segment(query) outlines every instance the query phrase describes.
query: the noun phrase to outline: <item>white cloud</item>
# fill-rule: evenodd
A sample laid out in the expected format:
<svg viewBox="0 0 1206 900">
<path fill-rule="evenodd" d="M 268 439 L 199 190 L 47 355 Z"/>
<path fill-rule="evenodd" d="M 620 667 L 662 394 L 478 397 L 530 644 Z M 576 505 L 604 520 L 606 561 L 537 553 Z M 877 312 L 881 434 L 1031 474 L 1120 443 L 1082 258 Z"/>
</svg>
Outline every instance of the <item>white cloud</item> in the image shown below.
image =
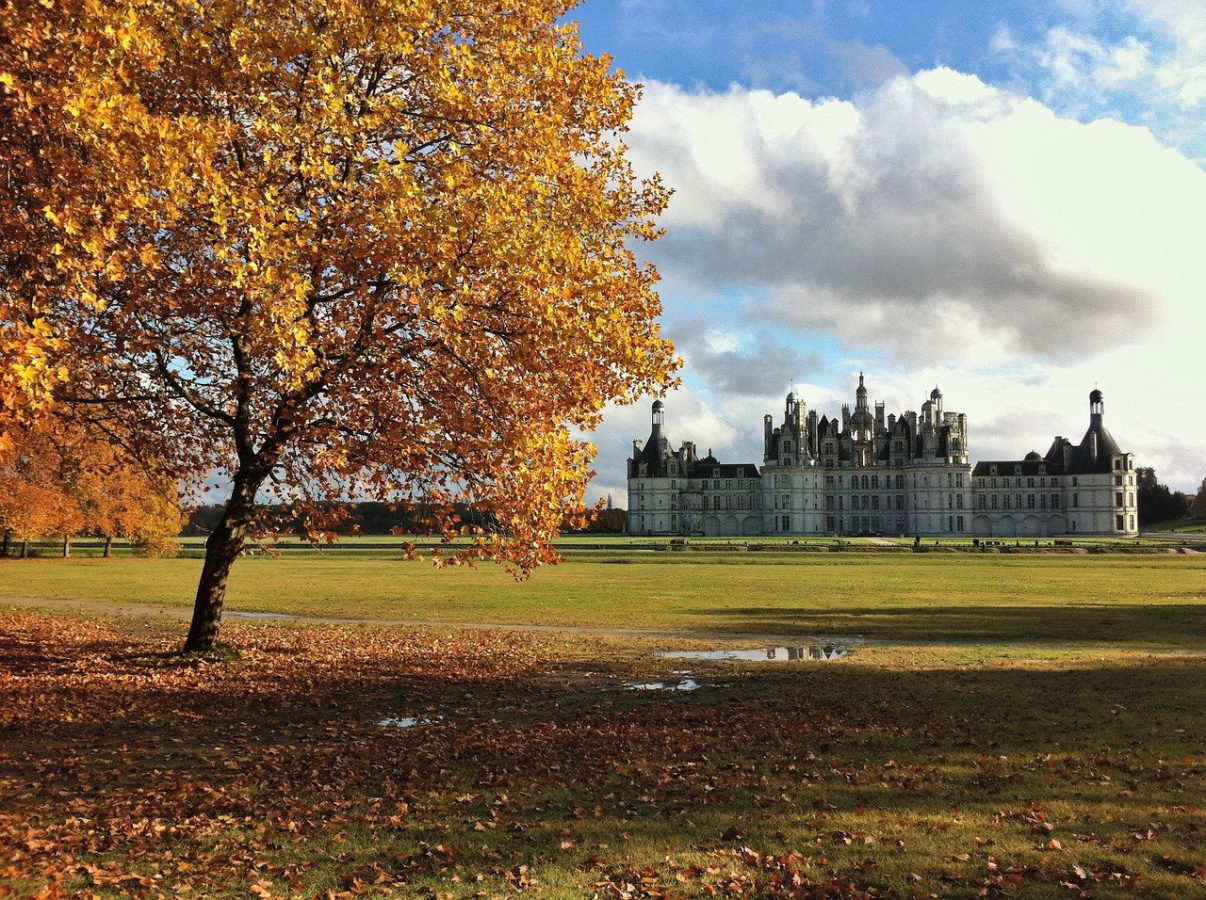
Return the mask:
<svg viewBox="0 0 1206 900">
<path fill-rule="evenodd" d="M 1206 191 L 1202 174 L 1176 154 L 1160 147 L 1145 130 L 1100 123 L 1087 126 L 1057 117 L 1045 108 L 947 69 L 889 82 L 859 105 L 732 89 L 726 94 L 691 93 L 667 85 L 651 85 L 636 117 L 630 143 L 641 167 L 660 170 L 677 192 L 665 221 L 669 233 L 656 253 L 677 284 L 696 282 L 703 290 L 765 288 L 770 298 L 757 311 L 789 328 L 830 330 L 850 342 L 880 345 L 902 358 L 926 357 L 939 346 L 953 359 L 992 358 L 1032 353 L 1064 361 L 1103 345 L 1130 341 L 1164 315 L 1170 299 L 1158 292 L 1169 247 L 1182 245 L 1179 228 L 1206 226 L 1206 213 L 1180 203 L 1177 221 L 1153 219 L 1151 204 Z"/>
<path fill-rule="evenodd" d="M 1206 103 L 1206 21 L 1200 0 L 1111 0 L 1065 10 L 1071 18 L 1046 30 L 1038 41 L 1029 46 L 1018 41 L 1014 32 L 1001 25 L 988 48 L 1015 68 L 1015 76 L 1035 83 L 1037 94 L 1054 110 L 1084 120 L 1107 116 L 1147 124 L 1166 142 L 1178 147 L 1201 162 L 1206 161 L 1206 136 L 1201 127 L 1202 106 Z"/>
</svg>

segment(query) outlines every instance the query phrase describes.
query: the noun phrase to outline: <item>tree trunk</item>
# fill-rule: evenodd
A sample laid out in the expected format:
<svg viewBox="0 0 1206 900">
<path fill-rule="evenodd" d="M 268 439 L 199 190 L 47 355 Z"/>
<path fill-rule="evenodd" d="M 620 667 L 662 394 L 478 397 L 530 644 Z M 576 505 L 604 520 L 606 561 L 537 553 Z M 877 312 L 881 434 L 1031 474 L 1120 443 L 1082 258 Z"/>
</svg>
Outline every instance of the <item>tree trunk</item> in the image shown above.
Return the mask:
<svg viewBox="0 0 1206 900">
<path fill-rule="evenodd" d="M 65 534 L 63 535 L 62 556 L 64 558 L 70 558 L 70 552 L 69 535 Z"/>
<path fill-rule="evenodd" d="M 105 535 L 105 540 L 103 552 L 103 558 L 110 558 L 113 541 L 113 537 L 110 535 Z"/>
<path fill-rule="evenodd" d="M 0 551 L 0 558 L 8 558 L 10 550 L 11 529 L 5 528 L 3 535 L 2 551 Z"/>
<path fill-rule="evenodd" d="M 182 652 L 209 652 L 217 642 L 224 596 L 231 567 L 242 551 L 247 528 L 254 514 L 255 496 L 266 474 L 266 469 L 262 475 L 245 471 L 236 472 L 233 489 L 220 522 L 207 539 L 205 559 L 198 586 L 190 629 Z"/>
<path fill-rule="evenodd" d="M 24 539 L 21 545 L 20 558 L 24 559 L 28 558 L 28 553 L 29 543 L 28 539 Z"/>
</svg>

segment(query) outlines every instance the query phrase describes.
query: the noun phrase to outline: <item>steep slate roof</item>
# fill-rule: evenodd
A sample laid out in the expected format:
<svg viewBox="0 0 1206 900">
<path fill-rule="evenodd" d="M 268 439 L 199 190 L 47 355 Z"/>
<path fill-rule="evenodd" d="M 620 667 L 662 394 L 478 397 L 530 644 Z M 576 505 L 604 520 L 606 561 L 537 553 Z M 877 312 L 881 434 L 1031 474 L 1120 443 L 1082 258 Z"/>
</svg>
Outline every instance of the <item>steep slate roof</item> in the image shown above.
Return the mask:
<svg viewBox="0 0 1206 900">
<path fill-rule="evenodd" d="M 1090 426 L 1081 442 L 1073 452 L 1071 462 L 1068 469 L 1069 474 L 1078 474 L 1103 473 L 1112 471 L 1111 456 L 1123 454 L 1117 443 L 1102 422 L 1102 417 L 1094 415 Z M 1095 437 L 1097 453 L 1094 458 L 1092 445 Z"/>
</svg>

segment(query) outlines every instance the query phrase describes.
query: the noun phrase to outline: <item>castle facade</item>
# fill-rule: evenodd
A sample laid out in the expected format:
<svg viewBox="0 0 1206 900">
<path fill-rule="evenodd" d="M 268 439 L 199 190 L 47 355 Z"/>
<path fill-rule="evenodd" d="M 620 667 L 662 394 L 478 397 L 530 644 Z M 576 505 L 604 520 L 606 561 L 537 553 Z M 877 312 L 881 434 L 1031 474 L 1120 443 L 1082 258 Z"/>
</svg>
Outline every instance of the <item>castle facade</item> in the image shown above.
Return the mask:
<svg viewBox="0 0 1206 900">
<path fill-rule="evenodd" d="M 1069 535 L 1137 535 L 1137 507 L 1134 456 L 1121 450 L 1104 425 L 1104 401 L 1099 389 L 1090 393 L 1090 424 L 1079 445 L 1057 436 L 1045 456 L 1033 451 L 1022 459 L 971 463 L 967 414 L 944 411 L 942 391 L 935 388 L 918 412 L 886 414 L 882 401 L 870 406 L 861 373 L 853 408 L 844 404 L 840 417 L 819 416 L 792 392 L 787 395 L 782 423 L 776 426 L 771 415 L 764 416 L 763 463 L 722 463 L 711 454 L 701 458 L 689 441 L 674 449 L 665 434 L 663 402 L 653 402 L 650 439 L 633 443 L 633 456 L 628 460 L 629 534 L 717 536 L 868 534 L 1001 538 L 1032 538 Z"/>
</svg>

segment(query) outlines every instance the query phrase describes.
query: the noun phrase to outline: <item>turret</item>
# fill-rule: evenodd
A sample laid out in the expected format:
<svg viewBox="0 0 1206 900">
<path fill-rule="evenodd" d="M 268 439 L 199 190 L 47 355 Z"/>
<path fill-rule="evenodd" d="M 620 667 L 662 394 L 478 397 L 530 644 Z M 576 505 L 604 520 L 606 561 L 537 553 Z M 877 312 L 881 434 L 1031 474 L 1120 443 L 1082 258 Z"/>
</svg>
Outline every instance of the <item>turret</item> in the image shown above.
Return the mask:
<svg viewBox="0 0 1206 900">
<path fill-rule="evenodd" d="M 1103 394 L 1099 389 L 1094 389 L 1089 396 L 1091 420 L 1091 427 L 1096 428 L 1100 428 L 1102 424 L 1104 413 L 1104 399 Z"/>
</svg>

